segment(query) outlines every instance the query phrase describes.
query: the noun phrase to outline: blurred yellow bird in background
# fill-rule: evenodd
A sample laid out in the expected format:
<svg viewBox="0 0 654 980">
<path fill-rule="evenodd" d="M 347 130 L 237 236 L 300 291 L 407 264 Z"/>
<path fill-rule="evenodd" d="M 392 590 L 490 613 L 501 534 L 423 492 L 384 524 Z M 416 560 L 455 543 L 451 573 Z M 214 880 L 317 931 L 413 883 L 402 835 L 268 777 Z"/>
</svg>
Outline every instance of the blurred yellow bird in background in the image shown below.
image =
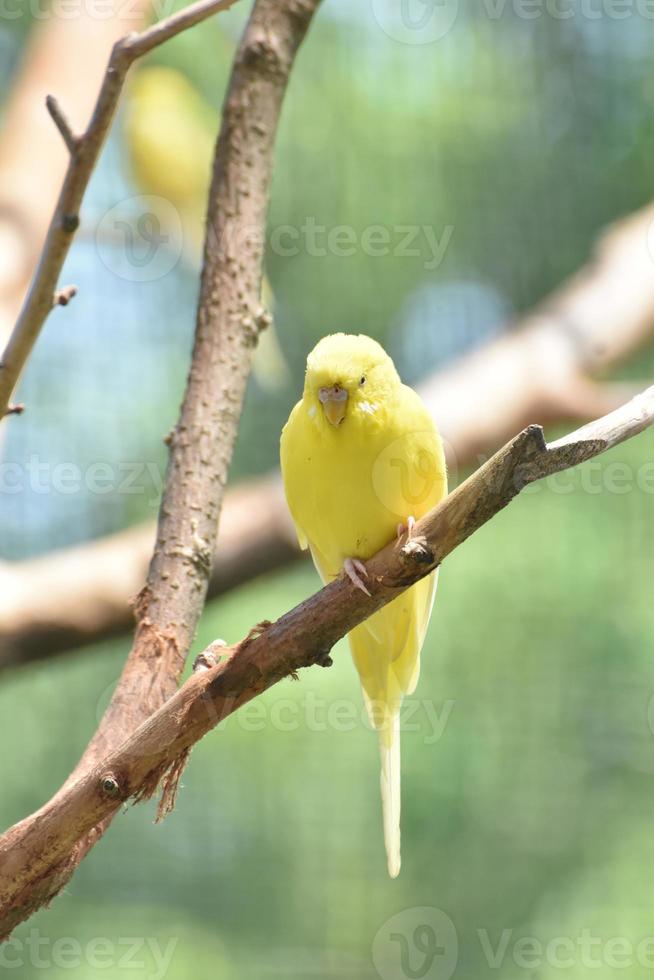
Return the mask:
<svg viewBox="0 0 654 980">
<path fill-rule="evenodd" d="M 135 72 L 126 92 L 125 133 L 131 170 L 138 187 L 150 194 L 162 197 L 177 209 L 182 224 L 185 248 L 196 258 L 200 258 L 213 152 L 220 116 L 180 71 L 164 66 L 146 66 Z"/>
<path fill-rule="evenodd" d="M 401 382 L 391 358 L 375 340 L 362 335 L 334 334 L 321 340 L 308 357 L 303 396 L 293 409 L 281 437 L 281 465 L 287 500 L 302 548 L 309 547 L 318 572 L 325 583 L 345 572 L 356 586 L 367 593 L 365 560 L 406 530 L 411 535 L 413 524 L 447 494 L 447 478 L 443 446 L 431 415 L 417 394 Z M 381 786 L 384 834 L 389 874 L 395 878 L 400 871 L 400 712 L 403 696 L 414 692 L 419 676 L 420 654 L 431 613 L 438 575 L 431 573 L 350 632 L 349 641 L 372 724 L 378 730 L 381 756 Z"/>
<path fill-rule="evenodd" d="M 173 206 L 180 220 L 183 237 L 183 252 L 192 264 L 199 265 L 204 241 L 205 219 L 215 143 L 220 121 L 220 112 L 208 103 L 188 78 L 178 69 L 159 65 L 147 65 L 134 72 L 127 90 L 124 130 L 131 174 L 138 188 L 146 194 L 160 197 Z M 272 391 L 281 389 L 290 381 L 290 373 L 275 329 L 272 325 L 261 333 L 253 365 L 256 378 L 263 388 Z M 274 307 L 274 297 L 265 274 L 262 283 L 262 302 L 270 312 Z M 164 209 L 160 217 L 165 221 L 166 213 Z"/>
</svg>

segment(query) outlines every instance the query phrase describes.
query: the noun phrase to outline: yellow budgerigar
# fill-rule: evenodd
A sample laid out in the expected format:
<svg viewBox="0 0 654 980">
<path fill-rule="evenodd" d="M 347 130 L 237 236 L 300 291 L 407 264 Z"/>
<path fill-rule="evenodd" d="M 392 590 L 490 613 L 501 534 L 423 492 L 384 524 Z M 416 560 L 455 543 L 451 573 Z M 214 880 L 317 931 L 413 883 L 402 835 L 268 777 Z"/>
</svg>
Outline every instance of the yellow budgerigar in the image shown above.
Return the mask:
<svg viewBox="0 0 654 980">
<path fill-rule="evenodd" d="M 335 334 L 322 339 L 308 357 L 303 396 L 293 409 L 281 436 L 281 463 L 286 495 L 302 548 L 309 547 L 319 574 L 325 583 L 344 571 L 356 586 L 367 593 L 365 561 L 401 533 L 412 533 L 413 523 L 447 494 L 447 481 L 443 447 L 431 415 L 417 394 L 401 382 L 391 359 L 377 342 L 363 335 Z M 403 593 L 350 632 L 349 641 L 370 717 L 379 734 L 384 835 L 389 874 L 396 878 L 400 868 L 400 712 L 403 696 L 414 691 L 419 676 L 420 654 L 431 612 L 436 584 L 435 572 Z"/>
</svg>

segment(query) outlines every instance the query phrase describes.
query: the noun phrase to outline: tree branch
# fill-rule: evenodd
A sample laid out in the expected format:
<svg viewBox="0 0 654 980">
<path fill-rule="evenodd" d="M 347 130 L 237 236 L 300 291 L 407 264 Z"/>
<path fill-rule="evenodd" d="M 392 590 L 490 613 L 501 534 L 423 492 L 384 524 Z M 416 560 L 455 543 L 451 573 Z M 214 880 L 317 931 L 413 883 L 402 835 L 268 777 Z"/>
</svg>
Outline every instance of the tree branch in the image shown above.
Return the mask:
<svg viewBox="0 0 654 980">
<path fill-rule="evenodd" d="M 71 155 L 75 154 L 78 148 L 79 140 L 74 134 L 68 121 L 56 98 L 52 95 L 46 96 L 46 107 L 52 119 L 60 133 L 68 150 Z"/>
<path fill-rule="evenodd" d="M 47 96 L 46 105 L 69 150 L 70 160 L 39 263 L 25 300 L 0 362 L 0 419 L 5 415 L 11 395 L 42 327 L 53 306 L 59 276 L 79 223 L 79 211 L 85 192 L 110 128 L 128 70 L 135 60 L 170 38 L 216 13 L 232 6 L 237 0 L 199 0 L 187 8 L 140 33 L 129 34 L 114 45 L 100 91 L 87 130 L 80 136 L 75 138 L 60 106 L 52 96 Z"/>
<path fill-rule="evenodd" d="M 161 707 L 134 732 L 37 812 L 6 832 L 0 840 L 0 935 L 8 934 L 18 920 L 17 913 L 30 891 L 71 853 L 82 846 L 98 825 L 111 818 L 129 798 L 138 801 L 151 797 L 167 775 L 183 765 L 193 744 L 231 713 L 295 670 L 317 664 L 329 667 L 331 647 L 351 629 L 442 563 L 456 548 L 506 506 L 526 485 L 596 456 L 643 431 L 654 422 L 654 386 L 615 412 L 547 445 L 541 426 L 531 425 L 514 438 L 418 523 L 412 539 L 403 545 L 394 541 L 367 562 L 370 599 L 342 575 L 273 624 L 263 623 L 238 645 L 229 649 L 212 644 L 201 659 L 202 667 Z M 160 810 L 165 813 L 171 804 L 165 787 Z M 227 658 L 216 665 L 216 654 Z"/>
<path fill-rule="evenodd" d="M 60 814 L 69 812 L 68 794 L 139 725 L 174 694 L 205 599 L 219 515 L 253 350 L 264 318 L 260 306 L 263 245 L 276 132 L 283 99 L 294 59 L 320 0 L 256 0 L 236 56 L 224 104 L 210 190 L 204 260 L 191 367 L 179 419 L 170 442 L 170 456 L 158 524 L 156 544 L 146 583 L 136 604 L 137 626 L 133 646 L 110 704 L 78 766 L 52 801 Z M 43 840 L 43 858 L 37 859 L 7 908 L 0 933 L 10 929 L 52 899 L 74 873 L 75 868 L 108 827 L 116 808 L 99 808 L 97 818 L 68 848 Z M 170 36 L 172 21 L 177 31 L 235 0 L 205 0 L 142 35 L 130 36 L 114 48 L 110 69 L 91 124 L 100 140 L 109 122 L 129 60 Z M 103 796 L 116 799 L 113 777 L 102 780 Z M 46 247 L 48 268 L 60 251 Z M 169 777 L 168 792 L 173 796 L 175 787 Z M 78 154 L 88 168 L 84 148 Z"/>
<path fill-rule="evenodd" d="M 40 105 L 47 92 L 55 91 L 71 120 L 86 120 L 90 117 L 104 74 L 106 61 L 114 43 L 128 31 L 139 28 L 152 7 L 152 0 L 107 0 L 105 15 L 99 20 L 91 5 L 81 4 L 74 18 L 48 17 L 35 23 L 22 56 L 21 65 L 3 108 L 2 131 L 0 139 L 0 350 L 4 349 L 19 313 L 45 239 L 70 159 L 69 152 Z M 7 427 L 0 428 L 0 442 Z"/>
</svg>

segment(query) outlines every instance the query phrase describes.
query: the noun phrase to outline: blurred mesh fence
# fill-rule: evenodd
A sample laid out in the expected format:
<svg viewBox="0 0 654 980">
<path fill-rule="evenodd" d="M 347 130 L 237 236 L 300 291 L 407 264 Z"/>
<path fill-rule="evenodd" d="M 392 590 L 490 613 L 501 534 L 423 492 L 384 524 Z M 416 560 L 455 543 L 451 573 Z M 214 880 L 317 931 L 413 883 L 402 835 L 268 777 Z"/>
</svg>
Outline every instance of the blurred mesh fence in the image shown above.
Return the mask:
<svg viewBox="0 0 654 980">
<path fill-rule="evenodd" d="M 607 0 L 595 9 L 590 2 L 544 7 L 536 19 L 529 4 L 408 4 L 404 23 L 392 6 L 377 1 L 355 13 L 345 3 L 326 4 L 298 65 L 285 108 L 269 226 L 267 268 L 275 298 L 276 324 L 293 381 L 272 392 L 252 381 L 233 472 L 234 478 L 275 465 L 279 429 L 299 390 L 305 353 L 320 335 L 338 329 L 367 332 L 384 340 L 410 382 L 505 327 L 513 312 L 527 309 L 584 261 L 598 232 L 607 222 L 643 204 L 651 195 L 653 68 L 646 21 L 635 6 L 621 19 Z M 83 226 L 62 278 L 81 287 L 74 303 L 50 317 L 19 392 L 30 412 L 9 428 L 5 460 L 16 465 L 5 484 L 1 553 L 18 558 L 110 531 L 154 513 L 165 458 L 161 441 L 175 417 L 189 355 L 198 275 L 174 236 L 163 233 L 152 254 L 152 227 L 142 224 L 146 189 L 134 185 L 120 119 L 83 209 Z M 204 96 L 218 107 L 233 39 L 218 22 L 180 37 L 156 55 L 187 74 Z M 5 48 L 19 50 L 18 22 L 10 20 L 1 36 Z"/>
<path fill-rule="evenodd" d="M 159 976 L 151 955 L 139 973 L 118 964 L 117 944 L 131 934 L 177 943 L 164 976 L 174 980 L 201 977 L 443 978 L 602 977 L 650 977 L 654 961 L 639 944 L 651 940 L 652 780 L 652 497 L 646 475 L 654 447 L 650 433 L 601 462 L 628 466 L 630 492 L 612 492 L 591 465 L 565 483 L 528 493 L 454 555 L 443 573 L 413 718 L 404 733 L 403 873 L 396 883 L 384 876 L 375 738 L 364 724 L 356 679 L 344 648 L 334 668 L 279 685 L 262 698 L 262 715 L 238 716 L 196 748 L 175 815 L 155 830 L 145 807 L 120 820 L 53 907 L 17 932 L 24 945 L 32 927 L 48 938 L 51 976 Z M 496 334 L 582 264 L 602 226 L 648 201 L 652 194 L 654 63 L 651 22 L 638 6 L 579 3 L 539 8 L 526 4 L 351 5 L 326 1 L 292 79 L 280 137 L 266 264 L 275 300 L 276 326 L 293 382 L 273 391 L 251 380 L 232 478 L 275 466 L 279 430 L 299 391 L 305 354 L 319 336 L 333 330 L 363 331 L 384 340 L 405 377 L 412 381 Z M 120 120 L 84 208 L 82 231 L 63 276 L 81 287 L 75 302 L 51 316 L 20 388 L 30 412 L 8 425 L 5 457 L 22 491 L 2 493 L 1 554 L 15 559 L 104 533 L 154 514 L 165 455 L 162 438 L 175 420 L 191 343 L 198 275 L 171 238 L 156 259 L 171 270 L 145 281 L 107 212 L 134 231 L 137 207 Z M 7 677 L 0 692 L 0 718 L 19 750 L 4 758 L 0 818 L 7 825 L 38 805 L 70 771 L 120 671 L 125 642 Z M 254 583 L 208 608 L 198 641 L 238 639 L 264 614 L 271 619 L 316 588 L 313 572 L 301 567 Z M 219 23 L 191 32 L 157 54 L 185 73 L 217 107 L 233 38 Z M 53 942 L 74 935 L 85 950 L 81 966 L 64 970 L 53 963 Z M 100 935 L 114 943 L 114 956 L 104 973 L 89 960 L 89 943 Z M 43 977 L 25 944 L 21 977 Z M 19 34 L 6 24 L 0 50 L 18 51 Z M 621 967 L 613 939 L 630 945 Z"/>
</svg>

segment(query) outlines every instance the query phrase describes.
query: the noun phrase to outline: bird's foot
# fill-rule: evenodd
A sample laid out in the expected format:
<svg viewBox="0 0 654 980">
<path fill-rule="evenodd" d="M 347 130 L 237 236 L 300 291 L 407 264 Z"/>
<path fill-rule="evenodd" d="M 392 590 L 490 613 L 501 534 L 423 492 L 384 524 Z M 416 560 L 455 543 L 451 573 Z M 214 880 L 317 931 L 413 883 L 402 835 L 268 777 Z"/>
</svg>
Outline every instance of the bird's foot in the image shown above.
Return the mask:
<svg viewBox="0 0 654 980">
<path fill-rule="evenodd" d="M 361 560 L 354 558 L 349 558 L 345 560 L 343 567 L 345 573 L 355 587 L 361 590 L 371 598 L 371 594 L 360 576 L 368 577 L 368 573 L 365 565 Z"/>
<path fill-rule="evenodd" d="M 414 516 L 411 515 L 407 517 L 406 525 L 400 522 L 397 526 L 397 540 L 401 539 L 406 532 L 407 535 L 407 540 L 411 540 L 415 526 L 416 520 Z"/>
</svg>

